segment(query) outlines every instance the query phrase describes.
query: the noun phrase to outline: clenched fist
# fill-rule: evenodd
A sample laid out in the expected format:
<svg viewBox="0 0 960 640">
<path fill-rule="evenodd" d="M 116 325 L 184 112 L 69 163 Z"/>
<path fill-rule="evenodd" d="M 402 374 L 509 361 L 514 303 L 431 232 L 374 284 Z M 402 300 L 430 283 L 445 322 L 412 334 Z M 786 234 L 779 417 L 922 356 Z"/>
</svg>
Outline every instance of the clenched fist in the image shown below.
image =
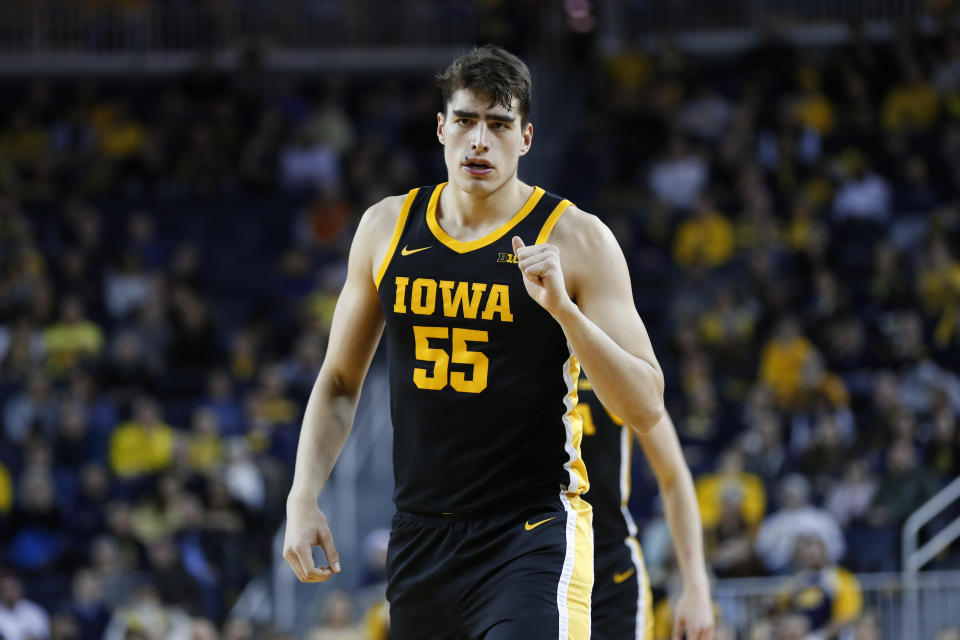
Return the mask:
<svg viewBox="0 0 960 640">
<path fill-rule="evenodd" d="M 513 236 L 512 241 L 513 248 L 518 260 L 518 264 L 524 278 L 525 287 L 529 295 L 548 312 L 555 316 L 567 305 L 573 303 L 567 293 L 558 250 L 556 246 L 548 243 L 526 246 L 519 236 Z"/>
</svg>

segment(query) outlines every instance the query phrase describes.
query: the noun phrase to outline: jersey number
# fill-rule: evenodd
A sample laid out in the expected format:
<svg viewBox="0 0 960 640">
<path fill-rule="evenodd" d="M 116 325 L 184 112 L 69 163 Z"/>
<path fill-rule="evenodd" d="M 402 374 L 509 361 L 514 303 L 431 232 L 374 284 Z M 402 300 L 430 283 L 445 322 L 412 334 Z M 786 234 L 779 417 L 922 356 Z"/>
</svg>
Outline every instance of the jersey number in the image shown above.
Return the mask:
<svg viewBox="0 0 960 640">
<path fill-rule="evenodd" d="M 489 360 L 482 352 L 468 350 L 468 342 L 488 342 L 488 332 L 468 329 L 428 326 L 414 326 L 415 348 L 415 359 L 434 363 L 432 374 L 426 368 L 415 368 L 413 374 L 414 383 L 419 389 L 440 390 L 449 384 L 455 391 L 467 393 L 479 393 L 487 387 L 487 379 Z M 470 377 L 459 371 L 448 372 L 450 362 L 470 365 L 474 368 Z M 442 348 L 430 347 L 430 339 L 451 340 L 451 348 L 449 352 Z"/>
</svg>

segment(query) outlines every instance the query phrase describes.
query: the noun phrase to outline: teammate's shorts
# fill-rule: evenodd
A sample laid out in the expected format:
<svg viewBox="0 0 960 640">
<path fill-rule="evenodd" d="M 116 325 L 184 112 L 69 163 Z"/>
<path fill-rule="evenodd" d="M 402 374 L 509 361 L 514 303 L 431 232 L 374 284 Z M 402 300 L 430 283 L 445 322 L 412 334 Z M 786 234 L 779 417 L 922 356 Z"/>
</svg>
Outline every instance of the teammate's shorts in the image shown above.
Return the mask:
<svg viewBox="0 0 960 640">
<path fill-rule="evenodd" d="M 595 555 L 595 579 L 592 601 L 592 640 L 653 640 L 652 596 L 648 578 L 640 547 L 635 538 L 631 537 L 621 544 L 609 545 L 597 549 Z"/>
<path fill-rule="evenodd" d="M 387 596 L 390 604 L 391 640 L 587 640 L 590 636 L 590 599 L 593 580 L 592 509 L 584 499 L 563 495 L 508 512 L 483 517 L 425 516 L 399 512 L 393 517 L 387 561 Z"/>
</svg>

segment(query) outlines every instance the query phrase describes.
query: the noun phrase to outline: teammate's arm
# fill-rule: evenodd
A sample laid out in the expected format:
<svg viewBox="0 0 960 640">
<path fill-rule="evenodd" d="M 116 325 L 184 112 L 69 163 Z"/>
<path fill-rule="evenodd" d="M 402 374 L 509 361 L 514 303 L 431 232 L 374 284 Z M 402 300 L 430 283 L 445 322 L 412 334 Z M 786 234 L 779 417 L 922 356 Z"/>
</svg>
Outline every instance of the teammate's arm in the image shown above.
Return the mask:
<svg viewBox="0 0 960 640">
<path fill-rule="evenodd" d="M 679 640 L 685 630 L 686 637 L 692 640 L 707 640 L 712 637 L 714 620 L 703 548 L 702 527 L 692 477 L 682 453 L 673 422 L 665 412 L 660 422 L 650 432 L 638 434 L 640 443 L 657 481 L 683 582 L 683 589 L 675 608 L 673 638 Z"/>
<path fill-rule="evenodd" d="M 302 582 L 321 582 L 340 571 L 339 558 L 326 517 L 318 507 L 317 498 L 327 479 L 351 429 L 362 384 L 383 330 L 384 321 L 374 280 L 374 261 L 379 262 L 397 216 L 402 198 L 389 198 L 368 209 L 360 222 L 351 247 L 346 281 L 336 304 L 326 354 L 306 407 L 298 445 L 293 483 L 287 499 L 287 517 L 283 556 Z M 316 568 L 312 554 L 312 545 L 321 545 L 329 565 Z"/>
<path fill-rule="evenodd" d="M 626 260 L 612 232 L 596 217 L 570 207 L 559 219 L 547 243 L 525 246 L 520 238 L 513 237 L 514 248 L 528 293 L 558 321 L 588 376 L 601 402 L 635 429 L 644 432 L 654 427 L 663 416 L 663 375 L 644 326 L 635 308 Z"/>
</svg>

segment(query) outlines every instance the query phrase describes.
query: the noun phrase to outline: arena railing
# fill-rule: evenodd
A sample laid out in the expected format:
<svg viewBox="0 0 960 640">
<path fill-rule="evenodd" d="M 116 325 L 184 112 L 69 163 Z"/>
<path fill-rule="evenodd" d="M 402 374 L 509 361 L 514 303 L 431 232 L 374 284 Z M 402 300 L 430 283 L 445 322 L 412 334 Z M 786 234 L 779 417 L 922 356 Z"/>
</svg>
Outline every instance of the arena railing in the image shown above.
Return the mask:
<svg viewBox="0 0 960 640">
<path fill-rule="evenodd" d="M 904 619 L 917 617 L 921 609 L 918 581 L 921 575 L 919 571 L 960 537 L 960 516 L 955 517 L 927 540 L 923 545 L 919 545 L 920 531 L 940 516 L 945 516 L 949 520 L 949 510 L 960 497 L 960 476 L 950 483 L 916 510 L 905 522 L 902 532 L 902 566 L 904 570 L 906 593 L 905 603 L 908 614 Z M 908 627 L 904 625 L 904 637 L 907 637 Z M 959 598 L 954 602 L 960 602 Z"/>
<path fill-rule="evenodd" d="M 772 26 L 785 30 L 813 27 L 820 30 L 800 38 L 832 38 L 845 22 L 879 22 L 893 27 L 922 17 L 930 0 L 880 0 L 841 2 L 828 0 L 647 0 L 643 2 L 537 2 L 532 12 L 523 16 L 506 11 L 496 15 L 485 11 L 478 0 L 421 0 L 401 3 L 390 0 L 227 0 L 175 3 L 159 0 L 112 2 L 84 0 L 5 0 L 0 3 L 0 73 L 71 72 L 159 72 L 180 70 L 195 60 L 185 54 L 203 53 L 220 66 L 231 68 L 243 62 L 242 52 L 255 45 L 266 52 L 268 66 L 283 68 L 391 69 L 403 66 L 435 66 L 449 59 L 450 51 L 511 32 L 533 46 L 553 52 L 571 33 L 594 32 L 602 47 L 616 47 L 638 38 L 643 41 L 669 34 L 682 44 L 691 37 L 707 37 L 707 46 L 721 46 L 730 39 L 744 47 L 759 30 Z"/>
<path fill-rule="evenodd" d="M 937 571 L 914 574 L 911 578 L 905 573 L 870 573 L 857 575 L 863 598 L 862 615 L 873 615 L 884 638 L 901 638 L 905 640 L 931 640 L 938 631 L 947 626 L 960 626 L 960 571 Z M 713 593 L 720 612 L 722 622 L 736 630 L 738 637 L 753 637 L 747 635 L 755 625 L 771 618 L 772 605 L 787 578 L 745 578 L 719 580 L 714 584 Z M 915 607 L 910 602 L 910 598 L 915 598 Z"/>
</svg>

